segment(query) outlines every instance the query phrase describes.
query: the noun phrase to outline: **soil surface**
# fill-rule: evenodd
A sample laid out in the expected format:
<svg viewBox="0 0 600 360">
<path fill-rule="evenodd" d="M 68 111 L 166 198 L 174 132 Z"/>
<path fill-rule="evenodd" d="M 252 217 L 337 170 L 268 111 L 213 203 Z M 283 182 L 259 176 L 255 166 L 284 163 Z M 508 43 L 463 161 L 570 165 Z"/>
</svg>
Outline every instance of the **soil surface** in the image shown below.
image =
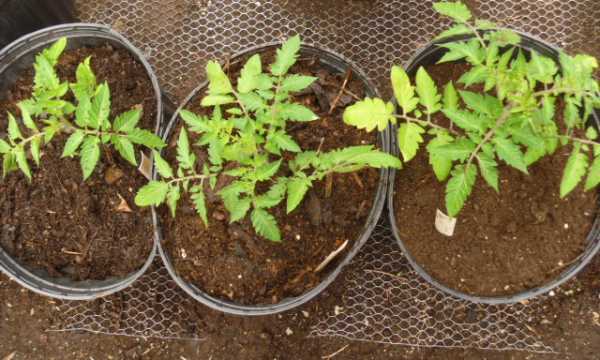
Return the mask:
<svg viewBox="0 0 600 360">
<path fill-rule="evenodd" d="M 31 185 L 20 172 L 12 172 L 0 185 L 0 245 L 9 253 L 29 268 L 43 269 L 52 277 L 65 277 L 75 280 L 101 280 L 113 277 L 121 277 L 141 268 L 152 248 L 152 224 L 149 209 L 137 209 L 133 200 L 137 189 L 147 182 L 138 170 L 122 159 L 117 152 L 106 147 L 92 176 L 84 183 L 78 158 L 61 158 L 66 135 L 61 135 L 43 147 L 40 167 L 32 167 L 33 177 Z M 75 81 L 76 66 L 87 57 L 92 56 L 91 64 L 99 83 L 107 80 L 111 90 L 111 118 L 136 106 L 143 106 L 143 117 L 140 121 L 141 126 L 152 131 L 155 127 L 157 110 L 154 90 L 145 70 L 127 51 L 106 45 L 98 48 L 83 48 L 66 51 L 61 58 L 57 68 L 61 80 Z M 3 94 L 0 104 L 0 129 L 4 130 L 7 126 L 7 111 L 17 114 L 16 102 L 30 97 L 33 80 L 33 70 L 26 70 L 8 91 Z M 118 210 L 124 201 L 131 211 Z"/>
<path fill-rule="evenodd" d="M 348 240 L 345 252 L 338 255 L 337 260 L 341 259 L 362 233 L 376 194 L 379 177 L 379 169 L 366 169 L 354 174 L 334 174 L 331 178 L 331 193 L 327 194 L 327 180 L 316 182 L 299 207 L 291 215 L 286 215 L 285 201 L 269 211 L 276 217 L 282 233 L 282 243 L 274 243 L 256 235 L 248 216 L 239 223 L 229 224 L 228 213 L 216 193 L 234 179 L 224 176 L 219 178 L 214 194 L 208 187 L 209 228 L 205 227 L 186 196 L 179 208 L 177 218 L 173 219 L 165 208 L 162 212 L 162 220 L 165 225 L 164 242 L 180 275 L 185 279 L 212 295 L 242 304 L 277 303 L 286 297 L 297 296 L 315 287 L 327 271 L 315 272 L 318 266 L 335 250 Z M 309 90 L 295 96 L 294 102 L 305 104 L 319 116 L 319 120 L 306 123 L 288 123 L 288 132 L 304 150 L 328 151 L 353 145 L 376 144 L 376 136 L 343 124 L 342 116 L 344 108 L 354 102 L 351 95 L 343 93 L 330 116 L 329 111 L 340 91 L 346 75 L 329 72 L 315 58 L 304 55 L 290 72 L 315 76 L 320 79 Z M 360 97 L 364 95 L 363 82 L 351 78 L 345 89 Z M 230 78 L 237 79 L 243 60 L 229 66 Z M 208 112 L 199 106 L 199 98 L 193 100 L 190 107 L 197 113 Z M 171 141 L 166 157 L 174 159 L 176 150 L 175 141 Z M 271 52 L 263 55 L 263 64 L 270 64 L 273 57 Z M 195 149 L 199 159 L 207 159 L 204 149 Z M 179 128 L 170 138 L 174 140 L 178 139 Z M 337 262 L 333 261 L 326 270 L 332 269 Z M 292 154 L 283 154 L 288 160 Z M 286 175 L 286 168 L 280 175 Z"/>
<path fill-rule="evenodd" d="M 560 182 L 571 148 L 563 146 L 553 155 L 544 158 L 529 167 L 529 176 L 501 162 L 498 168 L 500 176 L 500 193 L 496 193 L 479 175 L 472 193 L 458 217 L 454 236 L 447 237 L 436 230 L 434 224 L 436 209 L 445 210 L 445 194 L 446 182 L 438 182 L 429 164 L 427 152 L 423 150 L 397 174 L 395 185 L 395 216 L 401 237 L 413 257 L 430 275 L 450 287 L 474 295 L 493 296 L 513 294 L 544 284 L 554 279 L 574 262 L 586 247 L 587 239 L 597 212 L 597 192 L 584 192 L 581 185 L 564 200 L 559 197 Z M 467 65 L 450 63 L 430 66 L 426 68 L 441 89 L 450 79 L 455 82 L 467 69 Z M 448 120 L 438 113 L 433 121 L 447 126 Z"/>
</svg>

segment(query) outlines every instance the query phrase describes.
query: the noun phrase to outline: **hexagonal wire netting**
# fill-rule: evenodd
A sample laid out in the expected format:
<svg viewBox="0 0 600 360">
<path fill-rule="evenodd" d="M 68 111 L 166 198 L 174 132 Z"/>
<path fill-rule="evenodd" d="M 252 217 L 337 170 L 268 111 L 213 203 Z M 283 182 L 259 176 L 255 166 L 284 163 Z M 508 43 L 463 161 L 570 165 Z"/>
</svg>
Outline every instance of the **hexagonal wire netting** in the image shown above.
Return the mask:
<svg viewBox="0 0 600 360">
<path fill-rule="evenodd" d="M 432 0 L 393 0 L 332 2 L 316 0 L 77 0 L 76 5 L 80 20 L 107 24 L 126 35 L 147 55 L 157 72 L 164 89 L 177 103 L 202 80 L 204 63 L 211 58 L 223 58 L 248 46 L 281 39 L 295 33 L 301 34 L 305 42 L 331 49 L 353 60 L 377 83 L 383 92 L 389 93 L 387 74 L 391 65 L 404 62 L 447 24 L 432 12 Z M 524 323 L 534 305 L 492 306 L 475 305 L 449 297 L 431 287 L 413 272 L 393 241 L 389 228 L 384 222 L 356 259 L 347 278 L 347 292 L 344 296 L 344 311 L 321 320 L 313 327 L 312 336 L 340 336 L 350 339 L 419 346 L 472 347 L 491 349 L 515 349 L 540 352 L 553 350 L 538 342 L 535 335 Z M 66 315 L 57 325 L 56 330 L 82 330 L 134 336 L 183 337 L 195 336 L 194 326 L 173 315 L 182 314 L 188 299 L 166 279 L 164 270 L 159 267 L 132 287 L 113 298 L 89 303 L 62 303 L 60 309 Z M 477 7 L 480 16 L 528 32 L 554 44 L 572 49 L 598 51 L 583 36 L 585 29 L 600 29 L 600 4 L 595 0 L 486 0 Z M 102 306 L 122 306 L 119 321 L 102 317 Z M 161 311 L 146 304 L 160 304 L 160 297 L 167 299 Z M 154 291 L 155 297 L 149 298 L 146 289 Z"/>
</svg>

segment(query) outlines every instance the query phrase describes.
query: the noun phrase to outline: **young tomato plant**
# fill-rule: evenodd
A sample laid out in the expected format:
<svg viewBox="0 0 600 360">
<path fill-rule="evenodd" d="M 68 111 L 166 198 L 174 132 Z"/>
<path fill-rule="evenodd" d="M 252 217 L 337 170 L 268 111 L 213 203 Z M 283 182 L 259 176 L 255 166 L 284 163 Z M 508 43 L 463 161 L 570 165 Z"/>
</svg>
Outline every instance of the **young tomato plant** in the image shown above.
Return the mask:
<svg viewBox="0 0 600 360">
<path fill-rule="evenodd" d="M 439 2 L 433 5 L 437 12 L 454 20 L 454 26 L 440 34 L 439 38 L 458 35 L 471 35 L 468 39 L 444 42 L 438 45 L 448 50 L 437 63 L 460 61 L 468 62 L 470 69 L 457 80 L 463 90 L 458 91 L 452 82 L 447 83 L 443 90 L 438 88 L 423 66 L 416 73 L 414 86 L 403 68 L 394 65 L 391 71 L 391 83 L 400 112 L 395 114 L 395 105 L 379 99 L 366 99 L 346 109 L 344 118 L 347 123 L 363 128 L 382 127 L 400 121 L 397 135 L 399 148 L 404 162 L 411 161 L 425 142 L 430 162 L 438 181 L 447 181 L 445 200 L 448 214 L 454 218 L 460 212 L 471 192 L 479 174 L 488 185 L 499 192 L 498 160 L 527 174 L 528 167 L 545 156 L 553 155 L 559 146 L 570 146 L 572 151 L 564 170 L 559 196 L 566 197 L 586 176 L 585 190 L 595 188 L 600 182 L 600 143 L 596 142 L 598 135 L 595 126 L 585 127 L 594 107 L 600 106 L 599 85 L 592 75 L 598 65 L 595 58 L 585 55 L 570 56 L 561 52 L 559 64 L 533 50 L 525 51 L 519 47 L 521 37 L 512 30 L 498 28 L 494 23 L 484 20 L 474 20 L 468 8 L 460 2 Z M 440 111 L 451 122 L 447 128 L 433 122 L 432 116 Z M 558 121 L 558 102 L 564 103 L 563 122 Z M 468 91 L 475 84 L 480 91 Z"/>
<path fill-rule="evenodd" d="M 3 156 L 3 176 L 14 170 L 19 169 L 31 180 L 31 170 L 27 154 L 29 152 L 34 162 L 39 166 L 42 146 L 53 140 L 57 134 L 70 134 L 65 144 L 62 156 L 67 157 L 79 156 L 84 180 L 92 174 L 101 154 L 101 145 L 113 146 L 122 157 L 133 165 L 137 165 L 134 144 L 140 144 L 152 149 L 158 149 L 164 146 L 163 141 L 151 132 L 137 127 L 142 113 L 142 108 L 135 108 L 119 115 L 111 123 L 110 118 L 111 107 L 110 90 L 107 83 L 98 84 L 90 64 L 91 58 L 87 58 L 76 68 L 76 83 L 61 82 L 55 70 L 56 65 L 67 44 L 67 40 L 62 38 L 36 56 L 34 67 L 35 73 L 32 97 L 17 104 L 21 114 L 21 122 L 17 121 L 13 114 L 8 113 L 8 139 L 0 139 L 0 152 Z M 69 89 L 75 97 L 75 104 L 65 99 Z M 21 124 L 26 128 L 23 132 Z"/>
<path fill-rule="evenodd" d="M 271 241 L 281 241 L 281 235 L 276 219 L 268 210 L 278 205 L 287 197 L 287 214 L 296 209 L 313 183 L 334 172 L 340 173 L 357 171 L 365 167 L 400 167 L 400 160 L 371 146 L 355 146 L 328 152 L 314 151 L 303 151 L 286 129 L 289 122 L 309 122 L 319 119 L 310 109 L 293 101 L 292 94 L 303 90 L 311 85 L 317 78 L 296 74 L 288 74 L 289 69 L 295 64 L 301 47 L 300 36 L 295 36 L 286 41 L 277 51 L 274 63 L 270 65 L 269 71 L 263 71 L 260 54 L 254 55 L 247 60 L 234 87 L 219 64 L 211 61 L 207 65 L 208 91 L 201 101 L 201 106 L 213 108 L 212 116 L 203 116 L 184 110 L 179 113 L 185 124 L 179 135 L 177 146 L 177 171 L 162 158 L 158 152 L 154 152 L 155 165 L 162 180 L 152 181 L 138 192 L 135 203 L 140 206 L 158 205 L 166 202 L 175 217 L 177 204 L 183 193 L 188 193 L 199 215 L 208 227 L 208 220 L 205 195 L 206 188 L 215 189 L 218 177 L 226 176 L 233 181 L 217 191 L 229 215 L 229 222 L 240 221 L 248 215 L 257 234 Z M 194 145 L 208 153 L 208 160 L 200 164 L 192 149 Z M 190 144 L 188 132 L 199 134 L 199 140 L 194 144 Z M 268 190 L 259 193 L 258 184 L 264 184 Z M 286 161 L 284 153 L 292 160 Z"/>
</svg>

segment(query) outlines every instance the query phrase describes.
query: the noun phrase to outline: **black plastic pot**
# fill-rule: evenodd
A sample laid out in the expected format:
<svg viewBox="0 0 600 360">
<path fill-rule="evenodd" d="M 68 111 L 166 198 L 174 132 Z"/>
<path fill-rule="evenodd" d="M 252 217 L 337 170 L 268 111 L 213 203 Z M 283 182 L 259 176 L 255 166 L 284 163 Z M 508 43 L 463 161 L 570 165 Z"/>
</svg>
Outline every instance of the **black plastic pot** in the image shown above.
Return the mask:
<svg viewBox="0 0 600 360">
<path fill-rule="evenodd" d="M 162 99 L 157 79 L 151 67 L 140 51 L 121 35 L 107 27 L 93 24 L 74 23 L 50 27 L 27 35 L 15 41 L 0 51 L 0 96 L 16 81 L 20 73 L 26 69 L 32 68 L 35 55 L 55 41 L 62 37 L 68 37 L 68 48 L 76 48 L 86 46 L 95 46 L 108 43 L 117 48 L 123 48 L 130 52 L 134 58 L 144 66 L 151 81 L 156 95 L 157 114 L 155 130 L 158 134 L 159 127 L 162 122 Z M 89 300 L 105 296 L 121 290 L 129 286 L 145 272 L 151 264 L 156 254 L 156 244 L 154 244 L 146 262 L 139 270 L 121 278 L 112 278 L 100 281 L 93 280 L 83 281 L 76 281 L 66 278 L 59 278 L 51 277 L 44 269 L 31 269 L 24 266 L 14 259 L 0 247 L 0 270 L 6 274 L 12 279 L 28 289 L 46 296 L 63 299 L 76 300 Z"/>
<path fill-rule="evenodd" d="M 162 246 L 162 234 L 157 214 L 154 212 L 156 228 L 156 238 L 160 255 L 171 276 L 177 284 L 196 300 L 209 307 L 225 313 L 246 316 L 254 316 L 276 314 L 299 306 L 313 299 L 335 280 L 345 266 L 349 264 L 352 259 L 369 238 L 379 219 L 385 202 L 385 192 L 387 188 L 388 170 L 382 169 L 375 199 L 368 218 L 360 234 L 357 234 L 356 240 L 337 265 L 321 282 L 318 286 L 300 296 L 287 298 L 275 304 L 241 305 L 211 296 L 199 288 L 180 277 L 173 265 L 169 253 Z M 364 83 L 366 90 L 366 95 L 371 97 L 378 96 L 378 91 L 359 68 L 343 57 L 329 50 L 303 45 L 301 52 L 305 55 L 315 56 L 320 60 L 322 65 L 336 73 L 344 73 L 349 67 L 354 77 L 359 79 Z M 167 142 L 180 120 L 178 115 L 181 110 L 189 107 L 190 102 L 203 92 L 209 83 L 204 82 L 191 93 L 184 101 L 168 124 L 163 137 Z M 270 43 L 265 45 L 254 47 L 239 53 L 232 57 L 230 63 L 235 63 L 248 56 L 278 47 L 282 43 Z M 389 139 L 389 128 L 378 136 L 378 146 L 385 151 L 390 152 Z"/>
<path fill-rule="evenodd" d="M 389 218 L 393 233 L 404 254 L 417 273 L 435 287 L 453 296 L 476 303 L 495 304 L 509 304 L 523 301 L 548 292 L 573 277 L 588 264 L 600 249 L 600 216 L 597 216 L 593 227 L 587 238 L 588 244 L 586 248 L 579 258 L 555 278 L 543 285 L 514 294 L 494 297 L 471 295 L 449 287 L 438 281 L 423 269 L 412 256 L 399 235 L 398 226 L 395 219 L 394 202 L 394 189 L 396 172 L 392 170 L 390 174 L 388 197 Z M 409 76 L 414 76 L 420 66 L 426 67 L 434 64 L 446 53 L 447 49 L 437 46 L 442 43 L 471 38 L 473 36 L 458 36 L 431 43 L 417 52 L 408 62 L 405 68 Z M 558 63 L 559 49 L 543 41 L 524 33 L 520 33 L 522 38 L 521 47 L 525 50 L 534 50 L 545 56 L 550 57 Z M 594 112 L 589 121 L 596 127 L 600 127 L 600 119 L 598 113 Z M 398 154 L 397 138 L 394 131 L 392 135 L 391 145 L 396 154 Z"/>
</svg>

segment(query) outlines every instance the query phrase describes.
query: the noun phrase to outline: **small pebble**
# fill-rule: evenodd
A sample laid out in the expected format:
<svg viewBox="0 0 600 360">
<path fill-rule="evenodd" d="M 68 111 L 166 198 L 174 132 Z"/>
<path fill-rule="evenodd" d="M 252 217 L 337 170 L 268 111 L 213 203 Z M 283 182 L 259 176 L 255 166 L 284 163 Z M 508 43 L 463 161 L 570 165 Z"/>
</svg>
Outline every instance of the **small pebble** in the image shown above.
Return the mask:
<svg viewBox="0 0 600 360">
<path fill-rule="evenodd" d="M 554 297 L 556 294 L 553 290 L 549 292 L 549 296 L 551 297 Z"/>
<path fill-rule="evenodd" d="M 181 256 L 183 259 L 187 258 L 187 254 L 185 250 L 186 249 L 181 248 Z"/>
<path fill-rule="evenodd" d="M 293 333 L 292 329 L 288 327 L 289 328 L 286 328 L 285 332 L 287 336 L 289 336 L 293 335 Z"/>
<path fill-rule="evenodd" d="M 305 311 L 302 311 L 302 315 L 306 318 L 310 317 L 309 316 L 309 312 Z"/>
<path fill-rule="evenodd" d="M 295 237 L 296 240 L 300 240 L 301 238 L 301 237 L 298 233 Z"/>
<path fill-rule="evenodd" d="M 568 229 L 569 227 L 568 223 L 565 223 L 564 225 L 564 229 Z"/>
<path fill-rule="evenodd" d="M 334 314 L 337 315 L 341 314 L 343 310 L 343 307 L 337 306 L 337 304 L 334 308 Z"/>
</svg>

